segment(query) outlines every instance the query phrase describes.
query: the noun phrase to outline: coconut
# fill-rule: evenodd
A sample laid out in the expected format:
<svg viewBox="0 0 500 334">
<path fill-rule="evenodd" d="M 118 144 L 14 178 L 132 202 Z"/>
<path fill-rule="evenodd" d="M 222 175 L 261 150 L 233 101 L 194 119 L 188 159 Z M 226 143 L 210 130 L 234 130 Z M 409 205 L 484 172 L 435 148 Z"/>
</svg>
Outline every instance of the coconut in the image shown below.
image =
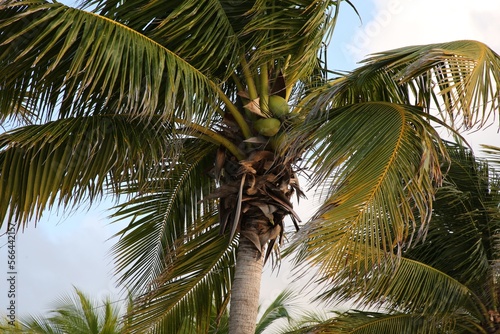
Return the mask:
<svg viewBox="0 0 500 334">
<path fill-rule="evenodd" d="M 254 122 L 253 125 L 255 129 L 256 130 L 257 130 L 259 134 L 269 137 L 273 136 L 278 133 L 281 123 L 278 119 L 274 118 L 263 118 L 265 119 L 260 119 Z"/>
<path fill-rule="evenodd" d="M 290 110 L 287 102 L 283 97 L 276 95 L 272 95 L 270 96 L 269 97 L 269 109 L 275 117 L 280 118 L 286 116 L 289 112 Z"/>
</svg>

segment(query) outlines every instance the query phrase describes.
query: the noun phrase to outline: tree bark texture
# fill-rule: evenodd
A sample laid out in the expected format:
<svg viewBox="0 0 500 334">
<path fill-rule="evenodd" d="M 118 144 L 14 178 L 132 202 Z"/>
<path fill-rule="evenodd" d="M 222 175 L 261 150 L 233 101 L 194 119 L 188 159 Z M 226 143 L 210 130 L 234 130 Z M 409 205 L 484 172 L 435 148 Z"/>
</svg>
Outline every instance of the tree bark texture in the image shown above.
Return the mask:
<svg viewBox="0 0 500 334">
<path fill-rule="evenodd" d="M 261 280 L 263 265 L 263 258 L 261 253 L 249 239 L 241 236 L 237 256 L 234 281 L 232 287 L 229 326 L 229 334 L 255 334 L 260 292 Z"/>
</svg>

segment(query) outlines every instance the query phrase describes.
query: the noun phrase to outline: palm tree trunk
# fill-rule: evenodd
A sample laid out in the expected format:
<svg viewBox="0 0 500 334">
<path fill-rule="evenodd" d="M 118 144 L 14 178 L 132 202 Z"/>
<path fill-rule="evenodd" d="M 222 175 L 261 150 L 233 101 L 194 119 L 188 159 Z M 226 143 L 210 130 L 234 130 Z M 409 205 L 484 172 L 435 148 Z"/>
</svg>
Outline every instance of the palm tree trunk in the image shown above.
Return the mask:
<svg viewBox="0 0 500 334">
<path fill-rule="evenodd" d="M 240 237 L 240 241 L 237 256 L 234 281 L 232 286 L 230 312 L 229 327 L 229 334 L 254 334 L 255 332 L 259 301 L 263 261 L 261 254 L 250 240 L 244 237 Z"/>
</svg>

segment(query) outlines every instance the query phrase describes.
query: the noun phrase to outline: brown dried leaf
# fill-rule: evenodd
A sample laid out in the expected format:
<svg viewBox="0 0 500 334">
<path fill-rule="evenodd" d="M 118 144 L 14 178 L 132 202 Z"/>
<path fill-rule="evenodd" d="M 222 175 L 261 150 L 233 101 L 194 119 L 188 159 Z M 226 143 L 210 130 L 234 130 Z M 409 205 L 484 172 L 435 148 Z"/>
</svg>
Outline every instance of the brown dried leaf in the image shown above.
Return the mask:
<svg viewBox="0 0 500 334">
<path fill-rule="evenodd" d="M 260 108 L 260 97 L 249 102 L 248 104 L 244 105 L 244 108 L 257 115 L 264 118 L 268 118 L 267 117 L 264 113 L 263 114 Z"/>
</svg>

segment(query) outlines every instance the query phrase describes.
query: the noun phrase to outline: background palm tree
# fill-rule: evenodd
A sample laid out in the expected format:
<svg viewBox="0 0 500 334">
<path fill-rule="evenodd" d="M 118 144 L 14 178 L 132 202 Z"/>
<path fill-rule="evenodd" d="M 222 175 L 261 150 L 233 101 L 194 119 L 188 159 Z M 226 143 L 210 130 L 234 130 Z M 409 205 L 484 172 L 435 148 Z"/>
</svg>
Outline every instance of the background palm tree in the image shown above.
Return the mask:
<svg viewBox="0 0 500 334">
<path fill-rule="evenodd" d="M 500 329 L 499 299 L 500 295 L 499 282 L 500 182 L 500 175 L 490 167 L 487 161 L 476 159 L 468 149 L 456 145 L 448 147 L 452 161 L 442 187 L 438 190 L 430 224 L 425 241 L 405 251 L 401 258 L 395 259 L 389 255 L 387 261 L 376 268 L 367 266 L 361 260 L 357 272 L 341 271 L 330 284 L 334 287 L 324 291 L 323 298 L 332 301 L 356 300 L 358 307 L 368 308 L 373 311 L 350 311 L 317 325 L 302 329 L 302 334 L 321 330 L 327 333 L 497 333 Z M 381 276 L 377 271 L 386 272 Z"/>
<path fill-rule="evenodd" d="M 212 317 L 225 311 L 231 294 L 230 333 L 254 334 L 263 259 L 271 255 L 283 241 L 284 218 L 289 216 L 297 229 L 301 223 L 292 206 L 292 195 L 302 196 L 297 174 L 306 169 L 312 186 L 323 186 L 324 204 L 295 240 L 300 263 L 318 265 L 326 279 L 342 268 L 356 269 L 359 257 L 370 253 L 370 263 L 381 263 L 387 253 L 400 254 L 414 240 L 426 234 L 435 189 L 442 181 L 441 164 L 448 159 L 446 150 L 430 123 L 431 102 L 437 102 L 444 120 L 453 128 L 485 125 L 498 102 L 500 57 L 480 42 L 464 41 L 404 48 L 375 55 L 358 70 L 329 80 L 319 52 L 333 31 L 342 1 L 299 0 L 281 1 L 205 0 L 201 1 L 87 0 L 80 9 L 41 0 L 25 1 L 8 0 L 0 5 L 0 116 L 8 131 L 0 135 L 0 222 L 24 227 L 54 205 L 66 209 L 113 194 L 122 202 L 115 208 L 114 219 L 130 221 L 114 248 L 120 281 L 141 297 L 136 301 L 130 330 L 173 333 L 189 324 L 193 333 L 209 332 Z"/>
<path fill-rule="evenodd" d="M 54 309 L 46 316 L 33 316 L 26 320 L 22 321 L 14 328 L 10 325 L 4 325 L 0 326 L 2 333 L 47 334 L 67 333 L 82 334 L 117 334 L 126 332 L 126 323 L 122 323 L 119 307 L 108 299 L 101 302 L 97 302 L 93 301 L 81 291 L 75 288 L 74 296 L 62 297 L 58 302 L 58 306 Z"/>
</svg>

